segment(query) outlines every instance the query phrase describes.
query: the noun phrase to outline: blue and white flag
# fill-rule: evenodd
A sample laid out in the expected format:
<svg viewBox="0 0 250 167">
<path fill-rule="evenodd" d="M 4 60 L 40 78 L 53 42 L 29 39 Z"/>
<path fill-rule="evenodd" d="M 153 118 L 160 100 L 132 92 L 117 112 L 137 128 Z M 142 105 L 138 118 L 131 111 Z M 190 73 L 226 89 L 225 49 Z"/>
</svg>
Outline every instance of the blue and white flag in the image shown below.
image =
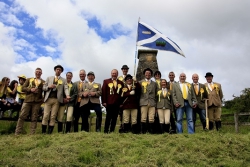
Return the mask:
<svg viewBox="0 0 250 167">
<path fill-rule="evenodd" d="M 141 46 L 159 50 L 171 51 L 181 55 L 185 57 L 184 54 L 178 45 L 170 39 L 160 32 L 154 28 L 142 22 L 138 22 L 138 33 L 137 46 Z"/>
</svg>

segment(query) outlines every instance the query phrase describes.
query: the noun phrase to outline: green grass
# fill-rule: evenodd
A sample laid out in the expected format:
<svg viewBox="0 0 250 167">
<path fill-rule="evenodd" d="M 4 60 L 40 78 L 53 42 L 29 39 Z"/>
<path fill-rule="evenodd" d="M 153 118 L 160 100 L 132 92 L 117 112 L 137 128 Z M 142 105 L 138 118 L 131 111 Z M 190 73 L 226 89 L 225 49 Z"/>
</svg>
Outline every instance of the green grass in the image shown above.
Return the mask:
<svg viewBox="0 0 250 167">
<path fill-rule="evenodd" d="M 162 134 L 164 135 L 153 135 L 147 134 L 143 135 L 123 134 L 114 133 L 112 134 L 106 134 L 93 132 L 89 133 L 83 132 L 67 134 L 60 134 L 56 133 L 52 135 L 45 135 L 39 134 L 31 136 L 27 135 L 22 135 L 17 137 L 13 135 L 0 135 L 0 166 L 250 166 L 250 148 L 249 146 L 250 134 L 239 134 L 213 131 L 207 132 L 200 131 L 198 133 L 191 135 L 186 134 L 174 135 Z"/>
<path fill-rule="evenodd" d="M 29 132 L 29 121 L 24 124 L 24 135 L 16 136 L 12 133 L 16 123 L 12 121 L 0 121 L 0 133 L 5 129 L 9 129 L 5 135 L 0 135 L 0 166 L 14 166 L 16 167 L 37 166 L 120 166 L 125 167 L 130 166 L 148 166 L 175 166 L 179 167 L 184 166 L 199 166 L 203 167 L 210 166 L 228 167 L 232 166 L 241 167 L 250 166 L 250 126 L 240 126 L 238 135 L 235 132 L 234 125 L 227 125 L 223 124 L 221 130 L 203 131 L 199 122 L 197 120 L 196 133 L 192 135 L 187 134 L 186 125 L 184 120 L 184 133 L 173 135 L 165 134 L 159 135 L 145 134 L 135 135 L 130 133 L 126 134 L 113 133 L 109 134 L 99 133 L 94 132 L 94 125 L 92 125 L 90 133 L 84 132 L 65 134 L 58 134 L 56 126 L 52 135 L 45 135 L 41 134 L 41 124 L 38 122 L 37 135 L 27 135 Z"/>
</svg>

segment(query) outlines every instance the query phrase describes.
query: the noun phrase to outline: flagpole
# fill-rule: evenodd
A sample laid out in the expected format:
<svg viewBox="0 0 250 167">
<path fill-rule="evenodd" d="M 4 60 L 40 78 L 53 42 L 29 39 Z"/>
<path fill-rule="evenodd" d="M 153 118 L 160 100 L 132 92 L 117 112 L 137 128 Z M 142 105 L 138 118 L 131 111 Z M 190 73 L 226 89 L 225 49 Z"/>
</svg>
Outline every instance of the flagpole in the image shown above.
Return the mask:
<svg viewBox="0 0 250 167">
<path fill-rule="evenodd" d="M 138 26 L 140 19 L 140 17 L 139 17 L 137 26 L 137 30 L 136 41 L 136 45 L 135 54 L 134 67 L 134 77 L 136 77 L 136 66 L 137 52 L 137 48 L 138 34 Z"/>
</svg>

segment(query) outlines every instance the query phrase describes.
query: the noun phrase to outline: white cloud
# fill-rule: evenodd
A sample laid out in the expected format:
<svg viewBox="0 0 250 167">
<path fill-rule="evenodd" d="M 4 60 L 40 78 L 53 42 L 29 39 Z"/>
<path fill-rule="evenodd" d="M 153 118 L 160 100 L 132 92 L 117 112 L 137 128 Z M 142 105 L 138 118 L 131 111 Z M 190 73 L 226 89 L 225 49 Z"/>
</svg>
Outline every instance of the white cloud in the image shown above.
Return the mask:
<svg viewBox="0 0 250 167">
<path fill-rule="evenodd" d="M 46 51 L 54 53 L 52 52 L 56 52 L 56 49 L 53 47 L 46 45 L 48 46 L 45 46 Z"/>
<path fill-rule="evenodd" d="M 154 2 L 138 0 L 139 1 L 120 1 L 110 0 L 102 1 L 94 0 L 90 1 L 78 0 L 73 2 L 65 0 L 43 1 L 21 0 L 17 0 L 12 10 L 12 15 L 20 10 L 25 10 L 31 17 L 36 18 L 35 26 L 42 30 L 42 36 L 47 39 L 52 40 L 51 44 L 44 45 L 45 49 L 53 55 L 57 51 L 61 52 L 61 57 L 54 59 L 41 54 L 37 60 L 19 64 L 15 64 L 13 60 L 21 58 L 13 49 L 19 50 L 23 47 L 29 48 L 29 56 L 34 59 L 37 55 L 33 53 L 37 49 L 35 45 L 29 43 L 15 38 L 15 29 L 12 27 L 7 27 L 0 23 L 0 60 L 6 61 L 6 67 L 12 67 L 11 72 L 14 78 L 21 73 L 28 75 L 39 65 L 44 71 L 43 76 L 48 76 L 53 75 L 53 67 L 57 64 L 61 64 L 68 70 L 74 71 L 74 80 L 78 80 L 78 71 L 83 68 L 87 71 L 94 71 L 96 75 L 96 80 L 101 83 L 103 79 L 110 77 L 110 71 L 114 68 L 120 69 L 123 64 L 127 64 L 130 68 L 130 73 L 133 74 L 136 32 L 138 18 L 157 29 L 174 41 L 181 47 L 187 57 L 185 58 L 170 52 L 159 51 L 157 56 L 159 68 L 166 79 L 169 71 L 175 71 L 177 80 L 180 72 L 185 72 L 190 83 L 193 72 L 200 74 L 200 81 L 205 82 L 204 74 L 211 71 L 214 75 L 214 80 L 221 83 L 226 99 L 230 99 L 232 94 L 238 95 L 242 89 L 249 86 L 250 79 L 244 75 L 250 70 L 248 63 L 250 59 L 248 55 L 250 49 L 249 32 L 250 22 L 249 1 L 243 0 L 239 3 L 237 0 L 205 1 L 194 0 L 188 1 L 165 1 L 155 0 Z M 92 29 L 88 25 L 87 19 L 96 17 L 102 25 L 101 30 L 106 31 L 113 31 L 113 25 L 119 25 L 119 31 L 130 32 L 132 33 L 122 36 L 115 35 L 114 39 L 104 42 L 100 36 Z M 14 19 L 9 16 L 9 20 L 13 19 L 16 26 L 22 26 Z M 3 57 L 3 53 L 9 57 L 5 60 Z M 4 6 L 0 2 L 0 10 Z M 0 67 L 1 71 L 4 67 Z"/>
</svg>

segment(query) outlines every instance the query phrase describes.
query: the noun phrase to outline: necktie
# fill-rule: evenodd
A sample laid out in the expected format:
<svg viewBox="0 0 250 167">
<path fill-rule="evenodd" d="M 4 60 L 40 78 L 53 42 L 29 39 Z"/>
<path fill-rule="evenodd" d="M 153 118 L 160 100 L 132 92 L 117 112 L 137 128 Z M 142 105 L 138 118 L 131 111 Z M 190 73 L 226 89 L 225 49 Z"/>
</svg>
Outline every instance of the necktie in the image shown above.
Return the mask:
<svg viewBox="0 0 250 167">
<path fill-rule="evenodd" d="M 82 86 L 82 82 L 80 80 L 79 86 L 79 90 L 81 90 Z"/>
<path fill-rule="evenodd" d="M 131 85 L 128 85 L 128 89 L 131 90 Z"/>
<path fill-rule="evenodd" d="M 172 81 L 170 84 L 170 90 L 172 90 Z"/>
<path fill-rule="evenodd" d="M 195 90 L 197 96 L 198 94 L 198 84 L 195 84 Z"/>
<path fill-rule="evenodd" d="M 83 82 L 81 80 L 79 83 L 79 89 L 81 92 Z M 77 102 L 81 102 L 81 97 L 79 95 L 78 98 Z"/>
<path fill-rule="evenodd" d="M 59 81 L 58 80 L 58 76 L 55 77 L 55 82 Z"/>
<path fill-rule="evenodd" d="M 160 84 L 160 80 L 156 80 L 157 83 L 159 88 L 161 87 Z"/>
<path fill-rule="evenodd" d="M 183 94 L 183 98 L 186 99 L 187 99 L 187 91 L 186 84 L 184 82 L 182 85 Z"/>
<path fill-rule="evenodd" d="M 166 93 L 167 93 L 165 88 L 164 90 L 163 88 L 163 96 L 166 97 Z"/>
<path fill-rule="evenodd" d="M 113 80 L 114 87 L 116 88 L 117 86 L 117 81 L 115 80 Z"/>
</svg>

